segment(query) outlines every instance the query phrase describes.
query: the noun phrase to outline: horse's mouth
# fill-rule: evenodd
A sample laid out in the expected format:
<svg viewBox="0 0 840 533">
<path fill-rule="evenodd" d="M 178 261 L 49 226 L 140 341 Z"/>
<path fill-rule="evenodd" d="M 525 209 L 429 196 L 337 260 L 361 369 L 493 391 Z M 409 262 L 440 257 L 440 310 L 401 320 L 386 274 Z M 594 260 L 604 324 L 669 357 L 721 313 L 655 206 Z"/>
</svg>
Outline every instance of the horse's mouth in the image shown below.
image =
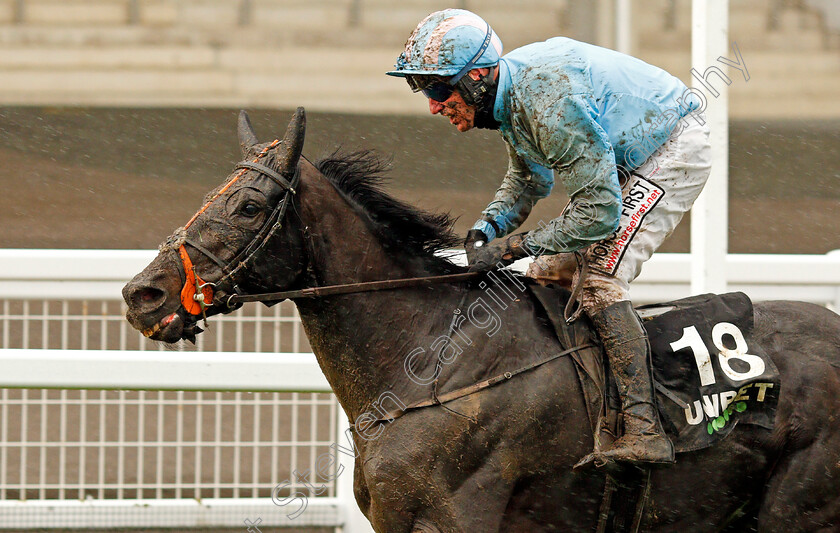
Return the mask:
<svg viewBox="0 0 840 533">
<path fill-rule="evenodd" d="M 165 316 L 156 323 L 146 328 L 138 328 L 144 336 L 152 340 L 173 343 L 180 341 L 184 337 L 185 321 L 179 309 L 174 312 Z"/>
<path fill-rule="evenodd" d="M 176 342 L 167 339 L 175 338 L 179 340 L 184 325 L 183 320 L 177 311 L 166 316 L 152 326 L 141 331 L 145 337 L 155 340 L 159 340 L 167 342 Z"/>
<path fill-rule="evenodd" d="M 202 329 L 198 327 L 196 317 L 186 314 L 183 309 L 179 309 L 165 316 L 157 322 L 148 327 L 135 326 L 143 335 L 151 340 L 169 343 L 175 343 L 182 340 L 187 340 L 194 343 L 197 334 L 202 332 Z M 133 322 L 129 312 L 129 321 Z"/>
</svg>

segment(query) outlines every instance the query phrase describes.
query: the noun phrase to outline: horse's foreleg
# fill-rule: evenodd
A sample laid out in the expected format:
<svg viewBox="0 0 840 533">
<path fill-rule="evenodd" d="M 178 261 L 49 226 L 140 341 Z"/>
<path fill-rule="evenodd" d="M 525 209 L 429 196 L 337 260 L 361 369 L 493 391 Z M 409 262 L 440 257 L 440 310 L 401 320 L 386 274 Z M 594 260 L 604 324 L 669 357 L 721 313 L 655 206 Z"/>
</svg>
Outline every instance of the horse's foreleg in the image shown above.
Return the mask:
<svg viewBox="0 0 840 533">
<path fill-rule="evenodd" d="M 501 533 L 504 515 L 512 490 L 512 485 L 502 484 L 498 478 L 498 472 L 494 472 L 495 479 L 476 479 L 477 475 L 464 483 L 454 493 L 444 494 L 435 489 L 429 492 L 426 505 L 409 513 L 392 505 L 382 505 L 374 499 L 369 517 L 377 532 L 395 533 L 399 532 L 422 533 Z M 438 486 L 446 486 L 442 480 Z"/>
<path fill-rule="evenodd" d="M 486 465 L 459 486 L 457 490 L 442 498 L 418 514 L 414 532 L 421 533 L 501 533 L 505 512 L 513 490 L 513 483 L 503 480 L 498 469 L 490 465 Z"/>
<path fill-rule="evenodd" d="M 476 492 L 471 488 L 462 487 L 457 492 L 449 497 L 441 498 L 413 514 L 413 519 L 409 520 L 408 514 L 392 508 L 386 509 L 373 504 L 370 517 L 376 531 L 391 533 L 399 532 L 422 533 L 500 533 L 505 510 L 510 496 L 510 488 L 499 491 L 490 489 Z"/>
</svg>

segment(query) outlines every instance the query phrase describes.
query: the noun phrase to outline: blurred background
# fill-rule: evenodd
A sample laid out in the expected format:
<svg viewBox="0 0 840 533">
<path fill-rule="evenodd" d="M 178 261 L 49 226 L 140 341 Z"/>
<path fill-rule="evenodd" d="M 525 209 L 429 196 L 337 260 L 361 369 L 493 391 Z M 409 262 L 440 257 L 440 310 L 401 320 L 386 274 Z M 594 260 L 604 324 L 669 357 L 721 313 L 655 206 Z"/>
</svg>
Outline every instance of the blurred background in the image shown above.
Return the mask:
<svg viewBox="0 0 840 533">
<path fill-rule="evenodd" d="M 374 148 L 393 160 L 393 193 L 425 208 L 449 211 L 460 218 L 457 230 L 465 232 L 492 196 L 505 170 L 506 160 L 499 134 L 483 130 L 459 134 L 443 118 L 429 116 L 425 99 L 412 93 L 402 80 L 385 76 L 415 25 L 429 12 L 446 7 L 467 7 L 484 17 L 500 36 L 507 50 L 559 34 L 614 48 L 620 29 L 630 32 L 623 45 L 633 55 L 664 68 L 690 85 L 691 0 L 629 0 L 629 18 L 617 21 L 615 0 L 580 1 L 562 0 L 401 0 L 0 0 L 0 181 L 10 193 L 0 196 L 0 247 L 152 248 L 193 213 L 205 192 L 224 178 L 239 158 L 235 133 L 236 110 L 249 109 L 260 137 L 267 139 L 283 133 L 291 109 L 305 105 L 310 117 L 305 154 L 314 160 L 336 149 Z M 730 149 L 730 252 L 823 253 L 840 247 L 836 223 L 840 205 L 840 4 L 825 0 L 731 0 L 729 42 L 736 42 L 750 79 L 738 70 L 720 66 L 729 74 Z M 532 221 L 555 217 L 566 201 L 558 193 L 539 204 Z M 688 225 L 685 221 L 662 251 L 688 251 Z M 727 58 L 738 60 L 731 46 Z"/>
</svg>

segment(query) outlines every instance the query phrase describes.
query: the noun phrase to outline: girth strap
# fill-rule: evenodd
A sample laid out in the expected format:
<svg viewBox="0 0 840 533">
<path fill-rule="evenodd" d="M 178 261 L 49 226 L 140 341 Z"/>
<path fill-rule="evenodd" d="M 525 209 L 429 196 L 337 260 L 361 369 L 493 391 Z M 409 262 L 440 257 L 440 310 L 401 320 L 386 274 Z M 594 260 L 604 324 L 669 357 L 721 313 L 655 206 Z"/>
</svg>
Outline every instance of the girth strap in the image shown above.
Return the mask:
<svg viewBox="0 0 840 533">
<path fill-rule="evenodd" d="M 515 376 L 531 370 L 564 356 L 583 349 L 594 347 L 590 343 L 573 347 L 513 371 L 505 372 L 499 375 L 441 395 L 437 395 L 432 398 L 411 404 L 403 409 L 397 409 L 384 413 L 382 417 L 371 421 L 365 425 L 365 429 L 374 424 L 393 421 L 410 411 L 432 406 L 439 405 L 470 395 L 508 380 Z M 351 428 L 355 429 L 355 420 L 351 424 Z"/>
<path fill-rule="evenodd" d="M 255 162 L 243 161 L 236 165 L 235 169 L 247 169 L 254 170 L 271 179 L 278 184 L 281 188 L 294 194 L 296 193 L 291 183 L 282 176 L 276 171 L 264 165 Z"/>
</svg>

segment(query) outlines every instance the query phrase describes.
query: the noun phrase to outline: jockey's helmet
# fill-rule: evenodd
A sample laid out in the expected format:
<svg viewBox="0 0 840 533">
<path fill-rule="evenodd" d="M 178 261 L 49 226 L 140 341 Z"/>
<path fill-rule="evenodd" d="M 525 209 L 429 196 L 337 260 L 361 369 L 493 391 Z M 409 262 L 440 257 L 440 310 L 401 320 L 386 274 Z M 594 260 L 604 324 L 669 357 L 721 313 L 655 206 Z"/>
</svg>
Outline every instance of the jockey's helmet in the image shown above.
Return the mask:
<svg viewBox="0 0 840 533">
<path fill-rule="evenodd" d="M 501 41 L 487 22 L 477 15 L 469 11 L 460 9 L 447 9 L 430 14 L 421 21 L 406 42 L 405 49 L 398 58 L 394 70 L 387 72 L 389 76 L 408 77 L 412 89 L 417 90 L 411 80 L 416 76 L 435 76 L 449 78 L 449 84 L 454 85 L 470 70 L 478 68 L 492 67 L 498 64 L 503 49 Z"/>
</svg>

